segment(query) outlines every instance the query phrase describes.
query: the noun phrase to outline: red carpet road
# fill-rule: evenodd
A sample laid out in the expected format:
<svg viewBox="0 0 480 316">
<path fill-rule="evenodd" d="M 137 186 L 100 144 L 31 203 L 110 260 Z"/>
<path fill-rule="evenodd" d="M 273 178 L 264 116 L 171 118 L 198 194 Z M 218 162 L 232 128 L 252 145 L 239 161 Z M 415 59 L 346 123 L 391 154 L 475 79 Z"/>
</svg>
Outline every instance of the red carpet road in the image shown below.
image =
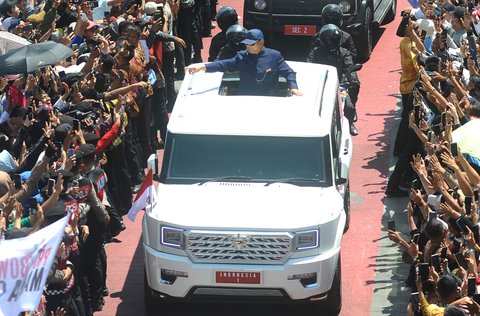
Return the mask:
<svg viewBox="0 0 480 316">
<path fill-rule="evenodd" d="M 370 60 L 366 63 L 360 73 L 360 78 L 362 83 L 358 105 L 358 120 L 357 125 L 361 134 L 354 138 L 354 160 L 351 172 L 352 216 L 350 230 L 345 234 L 342 244 L 343 306 L 341 315 L 356 316 L 370 315 L 375 276 L 374 270 L 379 247 L 376 241 L 381 235 L 382 224 L 383 194 L 387 180 L 391 132 L 396 118 L 395 109 L 397 100 L 400 60 L 398 49 L 399 38 L 394 35 L 399 19 L 383 27 L 379 31 L 381 35 Z M 141 213 L 134 224 L 126 220 L 127 230 L 120 235 L 118 243 L 110 243 L 107 248 L 108 258 L 108 287 L 110 291 L 110 297 L 106 297 L 106 304 L 103 311 L 95 314 L 108 316 L 115 315 L 123 316 L 138 315 L 146 315 L 143 299 L 143 258 L 141 242 Z M 220 1 L 220 5 L 230 5 L 236 7 L 241 16 L 243 13 L 241 0 Z M 212 315 L 211 311 L 205 313 L 200 310 L 183 310 L 178 312 L 187 315 Z M 210 39 L 204 39 L 203 59 L 207 60 L 209 43 Z M 226 306 L 219 315 L 231 314 L 237 308 Z M 407 6 L 407 2 L 402 0 L 397 7 L 402 8 Z M 258 315 L 271 315 L 272 310 L 262 312 Z M 287 315 L 299 315 L 299 313 L 287 311 Z M 250 309 L 241 314 L 255 314 Z M 274 314 L 285 313 L 283 309 Z M 169 315 L 159 311 L 158 314 Z"/>
</svg>

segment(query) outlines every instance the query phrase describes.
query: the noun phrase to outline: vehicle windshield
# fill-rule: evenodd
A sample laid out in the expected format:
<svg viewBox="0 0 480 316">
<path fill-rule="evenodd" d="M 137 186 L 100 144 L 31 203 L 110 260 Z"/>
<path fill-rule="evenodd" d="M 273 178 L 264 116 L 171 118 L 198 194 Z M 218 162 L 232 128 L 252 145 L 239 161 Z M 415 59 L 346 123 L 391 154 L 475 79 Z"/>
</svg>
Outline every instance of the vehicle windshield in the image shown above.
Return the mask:
<svg viewBox="0 0 480 316">
<path fill-rule="evenodd" d="M 205 135 L 191 135 L 169 134 L 165 154 L 162 171 L 162 180 L 166 183 L 204 183 L 211 180 L 215 181 L 260 182 L 272 182 L 278 181 L 293 183 L 297 185 L 322 186 L 329 185 L 331 171 L 329 154 L 328 137 L 276 137 Z M 294 182 L 288 182 L 291 177 Z"/>
</svg>

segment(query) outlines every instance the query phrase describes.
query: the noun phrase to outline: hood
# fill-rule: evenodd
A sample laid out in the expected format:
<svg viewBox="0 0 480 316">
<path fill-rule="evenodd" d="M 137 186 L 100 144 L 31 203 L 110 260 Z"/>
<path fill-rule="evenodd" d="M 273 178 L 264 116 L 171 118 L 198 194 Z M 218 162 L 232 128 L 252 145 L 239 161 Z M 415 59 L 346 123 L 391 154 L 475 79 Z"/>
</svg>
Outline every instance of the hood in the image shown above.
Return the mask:
<svg viewBox="0 0 480 316">
<path fill-rule="evenodd" d="M 261 229 L 290 229 L 306 227 L 310 227 L 331 221 L 338 217 L 343 207 L 343 201 L 339 193 L 332 187 L 328 188 L 314 187 L 301 187 L 289 184 L 279 183 L 268 186 L 258 183 L 213 182 L 202 185 L 169 185 L 159 184 L 157 190 L 158 202 L 151 211 L 150 216 L 160 221 L 187 228 L 208 228 Z"/>
</svg>

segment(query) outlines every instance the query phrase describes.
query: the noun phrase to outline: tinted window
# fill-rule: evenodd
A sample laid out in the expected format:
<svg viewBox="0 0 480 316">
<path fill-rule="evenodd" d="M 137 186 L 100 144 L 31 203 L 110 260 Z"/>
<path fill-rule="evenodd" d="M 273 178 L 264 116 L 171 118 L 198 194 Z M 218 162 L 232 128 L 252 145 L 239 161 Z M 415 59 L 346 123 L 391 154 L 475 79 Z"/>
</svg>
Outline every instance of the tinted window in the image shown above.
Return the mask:
<svg viewBox="0 0 480 316">
<path fill-rule="evenodd" d="M 169 134 L 170 140 L 167 144 L 164 166 L 163 175 L 165 182 L 171 182 L 192 183 L 209 179 L 228 176 L 251 177 L 253 181 L 272 180 L 288 178 L 314 178 L 319 179 L 320 185 L 327 185 L 330 180 L 330 165 L 328 137 L 318 138 L 230 136 L 180 135 Z"/>
</svg>

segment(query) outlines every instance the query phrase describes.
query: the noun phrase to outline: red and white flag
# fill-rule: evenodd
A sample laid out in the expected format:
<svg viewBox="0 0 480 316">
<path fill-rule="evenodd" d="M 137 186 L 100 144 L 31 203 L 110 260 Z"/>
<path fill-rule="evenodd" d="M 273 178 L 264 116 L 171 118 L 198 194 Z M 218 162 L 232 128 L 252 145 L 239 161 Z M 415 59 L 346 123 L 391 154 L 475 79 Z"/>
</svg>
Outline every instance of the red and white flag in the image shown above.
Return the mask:
<svg viewBox="0 0 480 316">
<path fill-rule="evenodd" d="M 133 223 L 139 211 L 148 207 L 153 207 L 156 202 L 157 198 L 155 188 L 153 184 L 153 178 L 152 169 L 149 170 L 140 188 L 130 209 L 127 216 Z"/>
</svg>

